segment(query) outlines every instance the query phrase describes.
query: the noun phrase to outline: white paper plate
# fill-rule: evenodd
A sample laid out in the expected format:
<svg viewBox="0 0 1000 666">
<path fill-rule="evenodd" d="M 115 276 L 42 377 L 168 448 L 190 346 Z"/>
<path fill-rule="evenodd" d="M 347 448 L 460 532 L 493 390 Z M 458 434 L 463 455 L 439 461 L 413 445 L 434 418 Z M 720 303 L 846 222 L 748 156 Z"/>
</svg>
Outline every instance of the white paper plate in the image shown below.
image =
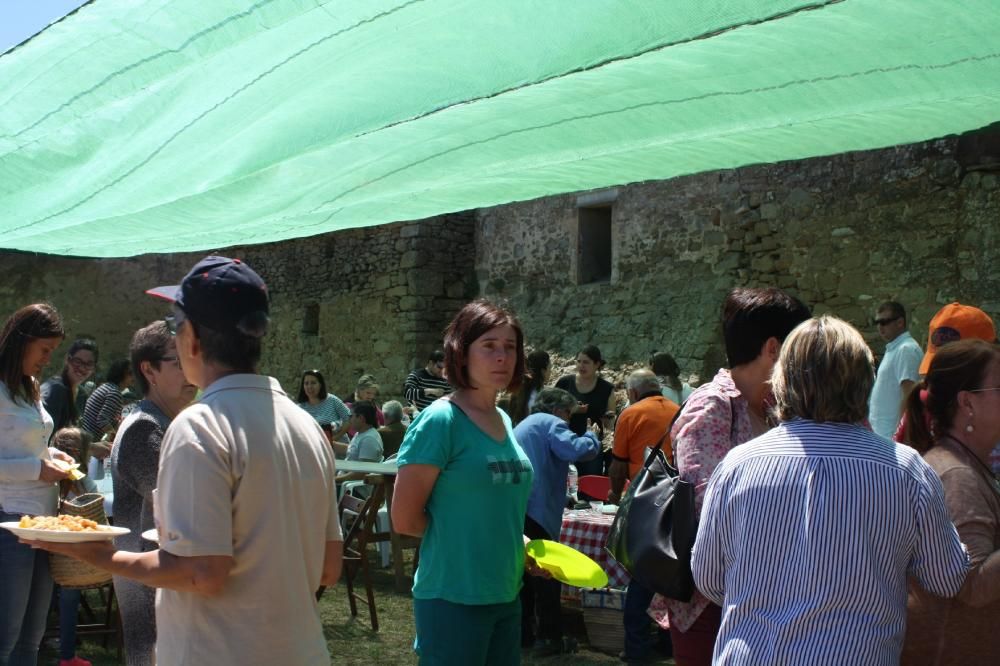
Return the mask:
<svg viewBox="0 0 1000 666">
<path fill-rule="evenodd" d="M 141 533 L 141 538 L 158 544 L 158 533 L 156 529 L 152 528 Z"/>
<path fill-rule="evenodd" d="M 606 504 L 601 507 L 601 513 L 611 515 L 616 514 L 618 509 L 618 505 L 612 505 Z"/>
<path fill-rule="evenodd" d="M 50 542 L 69 543 L 108 540 L 129 533 L 129 529 L 120 527 L 108 526 L 102 526 L 100 531 L 85 531 L 79 532 L 21 528 L 18 522 L 11 521 L 0 523 L 0 527 L 7 529 L 19 537 L 25 539 Z"/>
</svg>

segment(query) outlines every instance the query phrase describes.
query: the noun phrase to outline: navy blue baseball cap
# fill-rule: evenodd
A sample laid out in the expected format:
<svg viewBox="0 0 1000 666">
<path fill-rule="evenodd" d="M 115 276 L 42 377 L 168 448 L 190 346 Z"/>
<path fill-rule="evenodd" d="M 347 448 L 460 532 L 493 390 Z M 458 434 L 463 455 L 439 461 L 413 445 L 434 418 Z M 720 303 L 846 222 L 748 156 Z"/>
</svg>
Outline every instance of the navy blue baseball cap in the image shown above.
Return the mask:
<svg viewBox="0 0 1000 666">
<path fill-rule="evenodd" d="M 240 260 L 217 256 L 208 256 L 197 263 L 184 278 L 180 285 L 162 286 L 147 290 L 147 294 L 172 302 L 193 322 L 221 332 L 235 331 L 254 337 L 262 337 L 266 334 L 269 321 L 269 298 L 266 285 L 256 272 Z"/>
</svg>

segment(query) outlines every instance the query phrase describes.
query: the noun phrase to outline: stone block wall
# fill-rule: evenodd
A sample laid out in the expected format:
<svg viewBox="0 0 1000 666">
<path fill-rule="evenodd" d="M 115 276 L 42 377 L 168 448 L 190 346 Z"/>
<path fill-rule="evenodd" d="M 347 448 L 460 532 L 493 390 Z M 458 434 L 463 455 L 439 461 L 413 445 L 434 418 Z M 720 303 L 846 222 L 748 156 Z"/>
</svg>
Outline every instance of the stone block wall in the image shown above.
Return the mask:
<svg viewBox="0 0 1000 666">
<path fill-rule="evenodd" d="M 800 297 L 818 313 L 831 312 L 857 326 L 879 354 L 884 347 L 871 323 L 875 307 L 884 300 L 899 300 L 909 309 L 911 333 L 924 344 L 929 320 L 942 305 L 953 300 L 979 305 L 993 316 L 1000 314 L 1000 273 L 994 267 L 1000 255 L 1000 191 L 996 155 L 970 164 L 956 137 L 919 144 L 717 172 L 619 187 L 609 191 L 559 196 L 478 211 L 476 272 L 486 296 L 509 299 L 524 323 L 529 344 L 557 353 L 560 372 L 580 347 L 591 342 L 600 347 L 617 379 L 656 350 L 672 351 L 685 374 L 708 380 L 725 361 L 718 321 L 725 292 L 735 286 L 779 286 Z M 578 208 L 594 201 L 611 202 L 613 264 L 610 282 L 577 285 Z"/>
<path fill-rule="evenodd" d="M 420 221 L 351 230 L 266 245 L 227 248 L 216 253 L 242 258 L 266 279 L 272 297 L 272 326 L 265 343 L 261 370 L 278 378 L 290 394 L 297 392 L 300 372 L 314 367 L 323 371 L 330 389 L 339 395 L 350 394 L 359 375 L 370 372 L 381 382 L 383 398 L 400 397 L 405 376 L 413 367 L 422 366 L 429 351 L 440 346 L 442 329 L 462 304 L 476 293 L 473 259 L 474 217 L 470 214 L 453 214 Z M 0 254 L 0 312 L 7 314 L 26 303 L 45 300 L 53 303 L 63 315 L 70 338 L 83 332 L 95 336 L 102 350 L 101 369 L 114 357 L 125 356 L 132 332 L 169 311 L 163 302 L 142 294 L 149 286 L 176 284 L 197 260 L 213 251 L 167 255 L 148 255 L 126 259 L 80 259 L 6 252 Z M 66 343 L 46 375 L 58 372 Z M 302 329 L 311 309 L 314 326 L 310 332 Z"/>
</svg>

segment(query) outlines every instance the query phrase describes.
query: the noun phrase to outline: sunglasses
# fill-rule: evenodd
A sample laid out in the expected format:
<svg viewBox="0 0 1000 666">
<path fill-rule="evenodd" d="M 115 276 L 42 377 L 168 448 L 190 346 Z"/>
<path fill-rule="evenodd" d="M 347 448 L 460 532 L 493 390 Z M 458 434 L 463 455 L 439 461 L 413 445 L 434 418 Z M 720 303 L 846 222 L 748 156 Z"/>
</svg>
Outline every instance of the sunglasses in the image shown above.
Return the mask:
<svg viewBox="0 0 1000 666">
<path fill-rule="evenodd" d="M 186 319 L 182 310 L 178 308 L 174 308 L 171 313 L 164 317 L 164 322 L 166 323 L 168 330 L 171 335 L 176 336 L 180 327 Z"/>
<path fill-rule="evenodd" d="M 897 316 L 897 317 L 874 319 L 875 325 L 879 326 L 883 326 L 893 322 L 901 318 Z"/>
</svg>

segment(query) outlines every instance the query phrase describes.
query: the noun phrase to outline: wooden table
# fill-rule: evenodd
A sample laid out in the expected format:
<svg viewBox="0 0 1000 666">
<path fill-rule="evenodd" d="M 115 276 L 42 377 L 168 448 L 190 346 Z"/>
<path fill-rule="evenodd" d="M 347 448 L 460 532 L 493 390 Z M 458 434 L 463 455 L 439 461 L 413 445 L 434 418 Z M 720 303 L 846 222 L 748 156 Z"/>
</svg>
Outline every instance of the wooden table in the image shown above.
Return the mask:
<svg viewBox="0 0 1000 666">
<path fill-rule="evenodd" d="M 419 544 L 419 539 L 402 535 L 396 532 L 392 526 L 391 510 L 395 479 L 398 472 L 398 465 L 394 462 L 385 462 L 379 463 L 358 461 L 338 460 L 336 466 L 338 472 L 359 472 L 380 477 L 389 519 L 389 534 L 373 532 L 368 541 L 377 542 L 389 539 L 394 572 L 396 589 L 400 592 L 409 592 L 412 586 L 412 581 L 404 572 L 402 552 L 406 548 L 416 548 Z"/>
</svg>

